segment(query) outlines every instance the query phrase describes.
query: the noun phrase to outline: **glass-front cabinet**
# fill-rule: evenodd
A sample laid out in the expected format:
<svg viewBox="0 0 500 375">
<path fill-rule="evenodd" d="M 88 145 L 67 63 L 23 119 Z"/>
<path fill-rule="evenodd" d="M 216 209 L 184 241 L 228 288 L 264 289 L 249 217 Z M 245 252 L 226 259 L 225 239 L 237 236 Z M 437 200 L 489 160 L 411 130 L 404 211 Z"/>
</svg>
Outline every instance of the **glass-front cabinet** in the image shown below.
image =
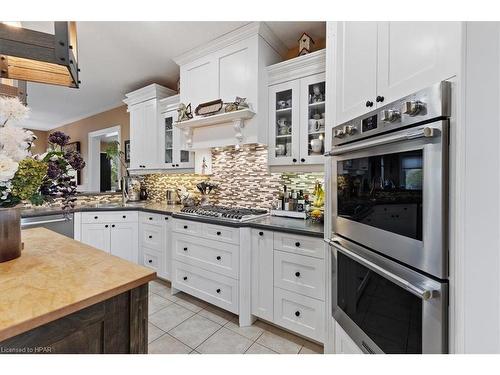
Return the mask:
<svg viewBox="0 0 500 375">
<path fill-rule="evenodd" d="M 325 73 L 320 73 L 278 84 L 269 86 L 270 111 L 269 120 L 270 135 L 269 164 L 274 165 L 296 165 L 319 164 L 323 163 L 325 148 L 325 110 L 326 96 Z"/>
<path fill-rule="evenodd" d="M 162 113 L 160 126 L 161 131 L 160 135 L 161 153 L 161 160 L 162 164 L 165 169 L 183 169 L 194 168 L 194 153 L 183 149 L 185 147 L 182 143 L 182 135 L 180 129 L 179 129 L 173 125 L 177 120 L 177 110 L 173 110 Z"/>
</svg>

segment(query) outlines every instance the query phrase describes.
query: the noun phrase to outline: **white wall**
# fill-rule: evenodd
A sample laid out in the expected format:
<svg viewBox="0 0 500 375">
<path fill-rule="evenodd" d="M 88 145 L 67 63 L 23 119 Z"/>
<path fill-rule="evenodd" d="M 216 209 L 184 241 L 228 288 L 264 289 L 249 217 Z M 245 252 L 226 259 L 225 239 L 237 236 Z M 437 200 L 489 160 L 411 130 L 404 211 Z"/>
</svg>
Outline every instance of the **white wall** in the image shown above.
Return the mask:
<svg viewBox="0 0 500 375">
<path fill-rule="evenodd" d="M 463 157 L 465 167 L 462 171 L 463 200 L 460 208 L 463 226 L 463 262 L 457 272 L 463 271 L 462 290 L 457 302 L 464 309 L 459 316 L 464 321 L 456 327 L 463 343 L 456 343 L 467 353 L 500 353 L 500 161 L 500 23 L 468 22 L 466 26 L 466 50 L 464 86 L 465 98 L 463 145 L 458 151 L 458 157 Z"/>
</svg>

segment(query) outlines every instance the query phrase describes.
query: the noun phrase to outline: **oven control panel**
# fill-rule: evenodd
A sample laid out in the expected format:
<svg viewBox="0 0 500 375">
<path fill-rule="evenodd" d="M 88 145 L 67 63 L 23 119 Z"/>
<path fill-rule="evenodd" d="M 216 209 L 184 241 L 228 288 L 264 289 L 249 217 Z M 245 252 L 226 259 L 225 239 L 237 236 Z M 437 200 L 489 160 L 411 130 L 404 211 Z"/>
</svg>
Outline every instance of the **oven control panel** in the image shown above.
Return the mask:
<svg viewBox="0 0 500 375">
<path fill-rule="evenodd" d="M 434 119 L 449 117 L 451 109 L 449 105 L 451 94 L 451 86 L 449 82 L 444 81 L 430 87 L 385 105 L 366 114 L 344 123 L 333 128 L 333 135 L 332 144 L 335 146 L 374 136 L 399 130 L 401 128 L 419 124 L 424 121 L 428 121 Z"/>
</svg>

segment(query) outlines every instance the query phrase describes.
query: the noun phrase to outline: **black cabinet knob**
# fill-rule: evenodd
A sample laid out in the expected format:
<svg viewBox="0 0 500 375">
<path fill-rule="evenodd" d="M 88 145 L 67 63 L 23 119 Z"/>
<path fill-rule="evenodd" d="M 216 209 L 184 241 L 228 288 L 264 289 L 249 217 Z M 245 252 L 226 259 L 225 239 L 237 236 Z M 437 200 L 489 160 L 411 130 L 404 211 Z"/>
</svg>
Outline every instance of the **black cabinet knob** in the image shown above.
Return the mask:
<svg viewBox="0 0 500 375">
<path fill-rule="evenodd" d="M 298 161 L 296 160 L 298 159 L 294 158 L 292 160 L 294 163 Z"/>
<path fill-rule="evenodd" d="M 261 231 L 259 233 L 260 236 L 263 236 L 264 233 Z"/>
<path fill-rule="evenodd" d="M 216 292 L 219 293 L 221 292 L 221 289 L 217 289 Z"/>
<path fill-rule="evenodd" d="M 216 258 L 217 260 L 221 260 L 221 256 L 217 256 Z"/>
<path fill-rule="evenodd" d="M 168 220 L 168 217 L 163 218 L 166 220 Z"/>
<path fill-rule="evenodd" d="M 295 272 L 295 276 L 298 277 L 300 277 L 300 272 L 296 271 L 298 272 Z"/>
<path fill-rule="evenodd" d="M 183 250 L 186 251 L 189 249 L 186 247 L 184 247 Z"/>
<path fill-rule="evenodd" d="M 296 311 L 295 314 L 296 317 L 299 317 L 300 316 L 300 312 L 298 311 Z"/>
<path fill-rule="evenodd" d="M 172 164 L 172 167 L 175 167 L 175 164 Z"/>
<path fill-rule="evenodd" d="M 148 238 L 151 239 L 152 239 L 152 235 L 149 235 Z"/>
<path fill-rule="evenodd" d="M 184 276 L 183 279 L 184 280 L 186 281 L 188 279 L 187 276 Z"/>
<path fill-rule="evenodd" d="M 149 261 L 148 259 L 148 263 L 152 263 L 152 262 L 151 258 Z"/>
<path fill-rule="evenodd" d="M 300 247 L 300 242 L 296 242 L 295 245 L 296 247 Z"/>
<path fill-rule="evenodd" d="M 376 102 L 383 102 L 385 98 L 382 96 L 377 96 L 376 98 Z"/>
<path fill-rule="evenodd" d="M 366 107 L 372 107 L 374 103 L 371 101 L 367 101 L 366 103 Z"/>
<path fill-rule="evenodd" d="M 149 220 L 153 220 L 153 218 L 151 217 L 148 218 Z"/>
<path fill-rule="evenodd" d="M 301 162 L 305 162 L 305 158 L 301 158 L 301 160 L 300 158 Z"/>
<path fill-rule="evenodd" d="M 183 226 L 184 229 L 188 229 L 188 226 L 186 225 Z"/>
<path fill-rule="evenodd" d="M 218 231 L 215 233 L 219 236 L 222 234 L 220 233 L 222 232 Z"/>
<path fill-rule="evenodd" d="M 94 219 L 98 219 L 98 216 L 94 216 Z"/>
<path fill-rule="evenodd" d="M 179 164 L 176 164 L 176 167 L 179 167 Z"/>
<path fill-rule="evenodd" d="M 110 227 L 114 228 L 116 226 L 114 224 Z"/>
<path fill-rule="evenodd" d="M 124 215 L 121 217 L 125 219 L 126 217 L 126 215 Z"/>
<path fill-rule="evenodd" d="M 105 224 L 105 228 L 108 228 L 110 226 L 106 225 Z"/>
</svg>

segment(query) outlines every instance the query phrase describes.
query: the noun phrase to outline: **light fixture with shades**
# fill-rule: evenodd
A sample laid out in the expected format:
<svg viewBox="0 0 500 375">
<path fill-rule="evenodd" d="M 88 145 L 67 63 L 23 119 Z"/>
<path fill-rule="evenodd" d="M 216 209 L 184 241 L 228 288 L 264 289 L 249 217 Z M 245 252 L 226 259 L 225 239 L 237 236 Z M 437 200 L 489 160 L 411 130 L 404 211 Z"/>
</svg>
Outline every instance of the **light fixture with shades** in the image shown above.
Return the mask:
<svg viewBox="0 0 500 375">
<path fill-rule="evenodd" d="M 78 64 L 76 22 L 54 22 L 54 34 L 41 32 L 20 27 L 18 22 L 0 22 L 0 78 L 7 79 L 36 82 L 78 88 L 80 83 L 78 76 L 79 71 Z"/>
</svg>

